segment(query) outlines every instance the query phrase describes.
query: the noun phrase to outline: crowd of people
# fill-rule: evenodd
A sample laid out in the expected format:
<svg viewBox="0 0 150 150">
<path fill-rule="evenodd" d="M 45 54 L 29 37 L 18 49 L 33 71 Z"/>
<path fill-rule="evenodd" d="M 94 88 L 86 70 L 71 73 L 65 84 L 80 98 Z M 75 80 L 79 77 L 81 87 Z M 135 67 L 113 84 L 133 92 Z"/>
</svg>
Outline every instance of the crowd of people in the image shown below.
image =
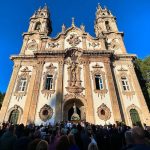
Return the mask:
<svg viewBox="0 0 150 150">
<path fill-rule="evenodd" d="M 69 122 L 64 122 L 58 123 L 54 126 L 50 125 L 42 126 L 44 125 L 37 126 L 30 124 L 26 126 L 22 124 L 18 125 L 14 125 L 9 123 L 3 123 L 0 127 L 0 150 L 150 150 L 150 127 L 145 126 L 144 128 L 137 126 L 135 126 L 132 128 L 123 124 L 119 123 L 116 125 L 105 125 L 103 126 L 99 125 L 95 125 L 84 122 L 73 123 Z"/>
</svg>

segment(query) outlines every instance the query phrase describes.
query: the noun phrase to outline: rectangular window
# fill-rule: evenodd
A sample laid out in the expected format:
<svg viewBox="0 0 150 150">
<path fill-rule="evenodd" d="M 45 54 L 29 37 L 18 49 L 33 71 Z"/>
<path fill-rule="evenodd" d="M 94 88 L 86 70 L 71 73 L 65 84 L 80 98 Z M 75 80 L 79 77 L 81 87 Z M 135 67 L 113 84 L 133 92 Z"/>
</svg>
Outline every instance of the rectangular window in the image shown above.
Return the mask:
<svg viewBox="0 0 150 150">
<path fill-rule="evenodd" d="M 51 75 L 47 75 L 46 80 L 45 88 L 46 90 L 50 90 L 53 89 L 53 76 Z"/>
<path fill-rule="evenodd" d="M 23 92 L 24 92 L 26 88 L 27 80 L 26 78 L 21 78 L 18 86 L 18 91 Z"/>
<path fill-rule="evenodd" d="M 121 77 L 123 89 L 125 91 L 129 91 L 130 90 L 127 78 L 125 77 Z"/>
<path fill-rule="evenodd" d="M 100 75 L 95 75 L 95 78 L 96 90 L 102 90 L 103 88 L 103 83 L 102 76 Z"/>
</svg>

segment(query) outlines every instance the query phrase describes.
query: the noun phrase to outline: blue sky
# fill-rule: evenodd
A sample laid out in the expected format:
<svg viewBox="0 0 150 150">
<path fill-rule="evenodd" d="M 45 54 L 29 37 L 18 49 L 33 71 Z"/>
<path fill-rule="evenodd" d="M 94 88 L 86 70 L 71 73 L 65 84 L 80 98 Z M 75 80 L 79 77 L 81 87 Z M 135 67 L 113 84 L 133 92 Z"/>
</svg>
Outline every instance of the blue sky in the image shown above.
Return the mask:
<svg viewBox="0 0 150 150">
<path fill-rule="evenodd" d="M 19 53 L 22 45 L 22 33 L 27 31 L 29 23 L 29 19 L 32 15 L 40 6 L 44 6 L 46 2 L 51 12 L 52 25 L 53 27 L 53 32 L 51 36 L 56 36 L 61 30 L 61 26 L 64 22 L 68 28 L 71 24 L 71 18 L 75 16 L 75 22 L 78 27 L 83 23 L 86 27 L 86 31 L 90 33 L 94 37 L 94 24 L 96 8 L 98 3 L 100 3 L 102 7 L 107 6 L 111 11 L 117 18 L 117 22 L 119 30 L 125 33 L 124 39 L 126 48 L 129 53 L 133 53 L 137 54 L 139 58 L 144 58 L 150 55 L 150 18 L 150 0 L 90 0 L 1 0 L 0 3 L 0 64 L 0 91 L 5 92 L 7 88 L 11 75 L 13 67 L 13 62 L 9 59 L 10 55 Z"/>
</svg>

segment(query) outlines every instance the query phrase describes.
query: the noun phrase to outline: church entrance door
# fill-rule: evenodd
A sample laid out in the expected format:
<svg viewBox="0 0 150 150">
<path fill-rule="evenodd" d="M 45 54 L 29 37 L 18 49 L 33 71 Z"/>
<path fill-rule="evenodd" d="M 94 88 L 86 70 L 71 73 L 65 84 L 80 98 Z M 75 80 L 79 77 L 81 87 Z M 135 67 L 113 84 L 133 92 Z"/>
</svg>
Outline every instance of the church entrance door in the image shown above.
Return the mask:
<svg viewBox="0 0 150 150">
<path fill-rule="evenodd" d="M 17 110 L 13 110 L 10 115 L 9 120 L 10 123 L 17 124 L 19 115 L 19 110 L 15 109 Z"/>
<path fill-rule="evenodd" d="M 66 121 L 71 121 L 75 119 L 78 120 L 84 120 L 84 122 L 86 118 L 85 113 L 85 107 L 83 103 L 78 99 L 70 99 L 72 100 L 68 100 L 64 105 L 63 112 L 63 120 Z"/>
<path fill-rule="evenodd" d="M 141 127 L 141 121 L 138 113 L 136 109 L 131 109 L 130 112 L 130 114 L 133 126 L 134 125 L 140 125 Z"/>
</svg>

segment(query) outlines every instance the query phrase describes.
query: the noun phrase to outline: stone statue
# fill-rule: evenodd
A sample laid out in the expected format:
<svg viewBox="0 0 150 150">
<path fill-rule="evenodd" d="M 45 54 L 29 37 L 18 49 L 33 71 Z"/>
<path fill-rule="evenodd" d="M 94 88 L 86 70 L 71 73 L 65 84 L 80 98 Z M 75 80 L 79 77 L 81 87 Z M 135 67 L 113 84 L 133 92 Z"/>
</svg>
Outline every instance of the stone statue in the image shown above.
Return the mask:
<svg viewBox="0 0 150 150">
<path fill-rule="evenodd" d="M 75 86 L 76 84 L 76 64 L 74 63 L 72 63 L 71 71 L 71 75 L 72 79 L 71 78 L 72 82 L 72 86 Z"/>
<path fill-rule="evenodd" d="M 76 120 L 80 120 L 80 117 L 77 113 L 77 108 L 74 102 L 73 110 L 74 108 L 74 112 L 72 116 L 71 115 L 71 120 L 76 121 Z"/>
<path fill-rule="evenodd" d="M 73 110 L 74 108 L 74 113 L 77 113 L 77 111 L 75 103 L 74 102 Z"/>
</svg>

